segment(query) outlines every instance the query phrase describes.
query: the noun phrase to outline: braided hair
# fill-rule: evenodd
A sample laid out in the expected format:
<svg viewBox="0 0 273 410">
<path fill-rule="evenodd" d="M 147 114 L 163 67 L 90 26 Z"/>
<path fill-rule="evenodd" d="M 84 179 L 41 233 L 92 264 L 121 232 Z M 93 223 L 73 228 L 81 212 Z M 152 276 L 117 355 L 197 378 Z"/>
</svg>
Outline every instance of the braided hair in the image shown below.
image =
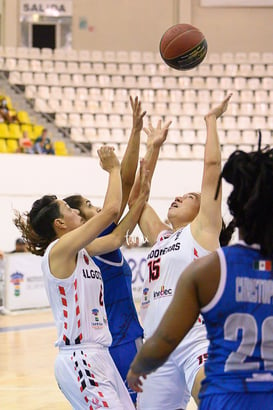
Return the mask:
<svg viewBox="0 0 273 410">
<path fill-rule="evenodd" d="M 258 151 L 248 153 L 238 150 L 231 154 L 224 166 L 219 179 L 218 188 L 222 177 L 229 183 L 233 185 L 233 189 L 228 198 L 227 203 L 235 225 L 239 228 L 245 242 L 250 245 L 256 243 L 260 245 L 262 255 L 271 257 L 273 253 L 273 153 L 273 149 L 268 146 L 261 150 L 261 139 L 260 137 Z M 216 198 L 219 190 L 217 188 Z"/>
<path fill-rule="evenodd" d="M 20 214 L 19 212 L 16 212 L 14 222 L 17 228 L 21 231 L 23 239 L 26 241 L 28 250 L 34 254 L 42 256 L 50 243 L 57 238 L 53 225 L 55 219 L 61 216 L 58 202 L 56 195 L 46 195 L 34 202 L 29 213 Z"/>
</svg>

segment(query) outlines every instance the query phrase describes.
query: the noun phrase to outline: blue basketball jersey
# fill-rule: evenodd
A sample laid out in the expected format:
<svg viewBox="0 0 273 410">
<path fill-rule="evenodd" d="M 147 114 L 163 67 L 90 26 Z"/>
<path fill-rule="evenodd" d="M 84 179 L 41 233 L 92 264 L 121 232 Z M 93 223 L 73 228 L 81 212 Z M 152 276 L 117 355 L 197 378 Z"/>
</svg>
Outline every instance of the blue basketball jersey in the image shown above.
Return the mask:
<svg viewBox="0 0 273 410">
<path fill-rule="evenodd" d="M 93 258 L 98 267 L 100 268 L 104 285 L 104 300 L 109 324 L 109 328 L 112 335 L 113 341 L 111 346 L 115 346 L 129 342 L 143 336 L 143 331 L 138 319 L 138 316 L 135 307 L 132 292 L 132 272 L 130 267 L 122 254 L 121 249 L 114 250 L 115 251 L 102 255 Z M 112 223 L 107 229 L 102 232 L 100 236 L 107 235 L 115 229 L 116 224 Z"/>
<path fill-rule="evenodd" d="M 201 310 L 205 321 L 209 342 L 208 359 L 205 364 L 205 372 L 206 376 L 202 383 L 200 400 L 215 396 L 221 395 L 227 399 L 227 394 L 241 393 L 253 396 L 263 393 L 266 397 L 273 389 L 273 281 L 272 258 L 266 258 L 261 255 L 257 246 L 247 246 L 243 241 L 231 246 L 217 249 L 220 262 L 221 272 L 219 287 L 212 301 Z"/>
</svg>

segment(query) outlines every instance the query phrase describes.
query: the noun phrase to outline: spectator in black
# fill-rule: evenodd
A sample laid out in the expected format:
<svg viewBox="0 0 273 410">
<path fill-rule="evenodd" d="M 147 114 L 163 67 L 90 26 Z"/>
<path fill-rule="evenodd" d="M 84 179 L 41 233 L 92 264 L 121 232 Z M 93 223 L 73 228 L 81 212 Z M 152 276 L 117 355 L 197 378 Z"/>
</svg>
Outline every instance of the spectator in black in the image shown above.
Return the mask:
<svg viewBox="0 0 273 410">
<path fill-rule="evenodd" d="M 54 155 L 55 153 L 51 140 L 48 135 L 48 130 L 45 128 L 44 128 L 41 135 L 35 140 L 34 147 L 34 153 L 39 154 Z"/>
<path fill-rule="evenodd" d="M 27 245 L 25 241 L 20 237 L 21 238 L 17 238 L 15 242 L 15 249 L 9 253 L 17 253 L 28 252 Z"/>
</svg>

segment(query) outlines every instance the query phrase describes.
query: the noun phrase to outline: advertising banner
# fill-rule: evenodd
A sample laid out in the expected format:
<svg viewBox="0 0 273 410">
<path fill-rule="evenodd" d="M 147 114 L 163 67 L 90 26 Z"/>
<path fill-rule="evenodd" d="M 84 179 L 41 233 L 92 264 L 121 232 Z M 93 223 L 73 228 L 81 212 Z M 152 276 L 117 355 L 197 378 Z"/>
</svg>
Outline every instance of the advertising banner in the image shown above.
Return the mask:
<svg viewBox="0 0 273 410">
<path fill-rule="evenodd" d="M 49 307 L 49 304 L 43 282 L 43 275 L 41 269 L 41 257 L 28 253 L 15 253 L 13 254 L 9 254 L 5 256 L 5 272 L 4 270 L 5 290 L 4 307 L 10 311 L 15 310 L 35 308 Z"/>
</svg>

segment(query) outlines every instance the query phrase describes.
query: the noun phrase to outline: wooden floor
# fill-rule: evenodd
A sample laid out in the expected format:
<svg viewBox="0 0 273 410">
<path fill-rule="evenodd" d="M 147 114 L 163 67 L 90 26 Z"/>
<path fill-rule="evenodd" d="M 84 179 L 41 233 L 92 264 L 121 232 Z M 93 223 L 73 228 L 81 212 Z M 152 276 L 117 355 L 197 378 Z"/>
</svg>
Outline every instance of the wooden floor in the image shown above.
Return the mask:
<svg viewBox="0 0 273 410">
<path fill-rule="evenodd" d="M 67 401 L 59 390 L 54 377 L 54 363 L 57 350 L 54 346 L 54 342 L 56 338 L 56 332 L 51 312 L 43 310 L 25 313 L 4 315 L 0 314 L 0 347 L 0 410 L 13 410 L 17 409 L 32 410 L 71 410 L 71 407 Z"/>
<path fill-rule="evenodd" d="M 58 350 L 54 347 L 54 342 L 56 338 L 56 330 L 53 321 L 52 315 L 50 310 L 38 310 L 36 311 L 7 314 L 0 314 L 0 410 L 71 410 L 71 407 L 58 388 L 54 376 L 54 362 Z M 188 407 L 188 410 L 193 410 L 197 407 L 191 402 Z"/>
</svg>

